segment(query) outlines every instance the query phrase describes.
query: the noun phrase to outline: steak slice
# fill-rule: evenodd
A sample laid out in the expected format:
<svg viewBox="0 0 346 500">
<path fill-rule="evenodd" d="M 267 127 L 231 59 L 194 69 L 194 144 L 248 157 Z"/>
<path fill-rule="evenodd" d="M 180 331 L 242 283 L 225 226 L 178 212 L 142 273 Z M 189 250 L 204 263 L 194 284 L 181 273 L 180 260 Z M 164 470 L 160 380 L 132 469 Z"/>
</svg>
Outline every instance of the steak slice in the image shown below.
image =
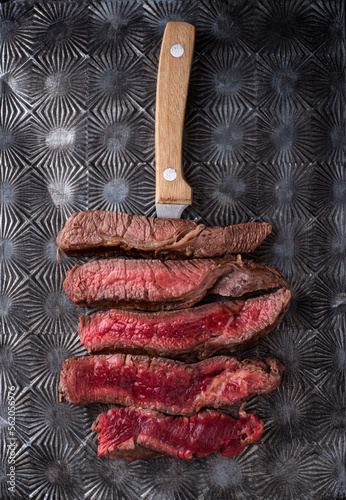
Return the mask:
<svg viewBox="0 0 346 500">
<path fill-rule="evenodd" d="M 277 324 L 281 321 L 289 305 L 291 293 L 288 289 L 284 288 L 273 293 L 245 300 L 240 300 L 232 302 L 216 302 L 184 310 L 149 313 L 113 309 L 96 313 L 90 316 L 81 316 L 79 323 L 79 334 L 81 342 L 89 353 L 122 351 L 136 353 L 147 353 L 160 356 L 178 358 L 185 360 L 202 359 L 216 353 L 239 350 L 248 345 L 249 341 L 265 335 L 274 329 Z"/>
<path fill-rule="evenodd" d="M 164 415 L 153 410 L 141 409 L 133 407 L 125 408 L 111 408 L 107 413 L 99 414 L 91 429 L 99 434 L 98 456 L 113 459 L 122 457 L 128 460 L 156 458 L 162 456 L 166 456 L 190 460 L 194 457 L 204 457 L 218 450 L 224 457 L 231 457 L 240 453 L 247 445 L 259 443 L 263 432 L 263 422 L 253 413 L 240 412 L 240 419 L 235 419 L 226 413 L 208 409 L 190 417 L 175 417 Z"/>
<path fill-rule="evenodd" d="M 153 409 L 170 414 L 192 415 L 204 407 L 219 408 L 238 405 L 252 396 L 270 392 L 277 388 L 280 383 L 284 365 L 275 358 L 250 358 L 240 361 L 232 357 L 220 356 L 207 359 L 195 364 L 186 364 L 175 360 L 118 354 L 69 359 L 64 362 L 59 385 L 60 399 L 64 398 L 69 402 L 83 404 L 98 402 L 103 403 L 112 403 L 127 406 L 136 406 Z"/>
<path fill-rule="evenodd" d="M 226 275 L 230 276 L 222 293 L 222 285 L 218 286 L 218 293 L 226 295 L 240 296 L 251 291 L 288 285 L 284 277 L 276 268 L 231 257 L 227 259 L 199 259 L 175 261 L 114 259 L 90 261 L 80 266 L 76 266 L 68 272 L 64 284 L 64 289 L 70 299 L 79 306 L 98 306 L 131 308 L 147 310 L 165 310 L 186 308 L 193 305 L 203 298 L 210 288 L 213 293 L 213 287 L 220 277 Z"/>
<path fill-rule="evenodd" d="M 108 211 L 86 211 L 72 214 L 58 235 L 57 242 L 59 249 L 69 256 L 94 255 L 114 256 L 121 255 L 139 256 L 153 258 L 200 258 L 221 257 L 239 253 L 248 253 L 254 250 L 271 232 L 271 226 L 266 223 L 247 223 L 231 226 L 224 226 L 208 227 L 202 224 L 198 224 L 191 220 L 160 218 L 155 218 Z"/>
</svg>

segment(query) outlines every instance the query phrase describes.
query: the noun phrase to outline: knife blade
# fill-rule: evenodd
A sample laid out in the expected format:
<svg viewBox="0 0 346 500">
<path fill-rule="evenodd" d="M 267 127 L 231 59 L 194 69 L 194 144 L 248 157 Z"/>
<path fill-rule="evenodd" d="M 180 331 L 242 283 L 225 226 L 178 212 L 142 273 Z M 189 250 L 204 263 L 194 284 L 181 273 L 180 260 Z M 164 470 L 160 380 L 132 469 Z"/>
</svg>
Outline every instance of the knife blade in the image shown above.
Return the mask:
<svg viewBox="0 0 346 500">
<path fill-rule="evenodd" d="M 194 47 L 195 33 L 195 27 L 189 23 L 174 21 L 167 23 L 162 42 L 159 62 L 157 82 L 155 126 L 155 153 L 156 175 L 156 209 L 157 217 L 180 218 L 184 209 L 192 203 L 192 189 L 184 178 L 182 164 L 182 147 L 184 120 L 190 74 Z"/>
</svg>

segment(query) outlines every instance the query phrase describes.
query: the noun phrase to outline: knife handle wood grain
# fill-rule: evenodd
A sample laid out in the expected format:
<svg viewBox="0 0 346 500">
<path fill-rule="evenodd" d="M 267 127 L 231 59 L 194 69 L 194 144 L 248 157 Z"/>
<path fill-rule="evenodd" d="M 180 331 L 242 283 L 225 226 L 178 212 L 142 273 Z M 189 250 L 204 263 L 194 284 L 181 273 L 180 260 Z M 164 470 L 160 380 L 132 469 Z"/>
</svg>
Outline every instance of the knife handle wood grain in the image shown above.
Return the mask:
<svg viewBox="0 0 346 500">
<path fill-rule="evenodd" d="M 194 47 L 195 27 L 188 23 L 172 21 L 166 25 L 162 43 L 159 63 L 157 85 L 155 131 L 156 177 L 156 203 L 189 205 L 192 201 L 192 189 L 184 179 L 182 167 L 182 147 L 184 120 L 190 73 Z"/>
</svg>

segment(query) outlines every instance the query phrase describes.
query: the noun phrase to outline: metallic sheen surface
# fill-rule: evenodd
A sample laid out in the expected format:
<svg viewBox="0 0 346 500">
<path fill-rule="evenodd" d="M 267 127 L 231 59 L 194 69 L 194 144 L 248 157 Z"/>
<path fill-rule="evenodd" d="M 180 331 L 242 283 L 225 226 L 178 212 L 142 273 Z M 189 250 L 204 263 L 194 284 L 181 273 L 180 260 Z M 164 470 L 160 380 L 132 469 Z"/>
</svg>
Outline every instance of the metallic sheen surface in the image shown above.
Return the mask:
<svg viewBox="0 0 346 500">
<path fill-rule="evenodd" d="M 157 203 L 156 206 L 156 213 L 157 217 L 164 218 L 181 218 L 181 216 L 183 212 L 188 205 L 166 204 L 161 204 Z"/>
<path fill-rule="evenodd" d="M 165 179 L 165 180 L 170 181 L 174 181 L 176 179 L 177 175 L 177 173 L 175 169 L 171 168 L 167 168 L 164 172 L 163 175 Z"/>
<path fill-rule="evenodd" d="M 180 44 L 175 44 L 171 47 L 170 51 L 171 55 L 176 58 L 177 58 L 181 57 L 184 53 L 184 47 Z"/>
</svg>

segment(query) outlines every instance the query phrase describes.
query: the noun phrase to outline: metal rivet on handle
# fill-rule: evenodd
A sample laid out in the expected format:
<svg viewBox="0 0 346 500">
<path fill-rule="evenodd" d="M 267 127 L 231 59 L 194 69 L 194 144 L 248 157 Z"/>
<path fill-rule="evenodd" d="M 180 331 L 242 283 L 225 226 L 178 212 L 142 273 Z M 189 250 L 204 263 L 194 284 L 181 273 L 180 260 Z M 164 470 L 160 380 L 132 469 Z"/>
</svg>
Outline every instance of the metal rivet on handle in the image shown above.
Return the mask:
<svg viewBox="0 0 346 500">
<path fill-rule="evenodd" d="M 163 173 L 165 180 L 169 181 L 173 181 L 176 179 L 177 175 L 177 173 L 175 169 L 171 168 L 167 168 Z"/>
<path fill-rule="evenodd" d="M 184 53 L 184 49 L 182 45 L 180 44 L 175 44 L 171 47 L 170 52 L 173 57 L 177 58 L 181 57 Z"/>
</svg>

